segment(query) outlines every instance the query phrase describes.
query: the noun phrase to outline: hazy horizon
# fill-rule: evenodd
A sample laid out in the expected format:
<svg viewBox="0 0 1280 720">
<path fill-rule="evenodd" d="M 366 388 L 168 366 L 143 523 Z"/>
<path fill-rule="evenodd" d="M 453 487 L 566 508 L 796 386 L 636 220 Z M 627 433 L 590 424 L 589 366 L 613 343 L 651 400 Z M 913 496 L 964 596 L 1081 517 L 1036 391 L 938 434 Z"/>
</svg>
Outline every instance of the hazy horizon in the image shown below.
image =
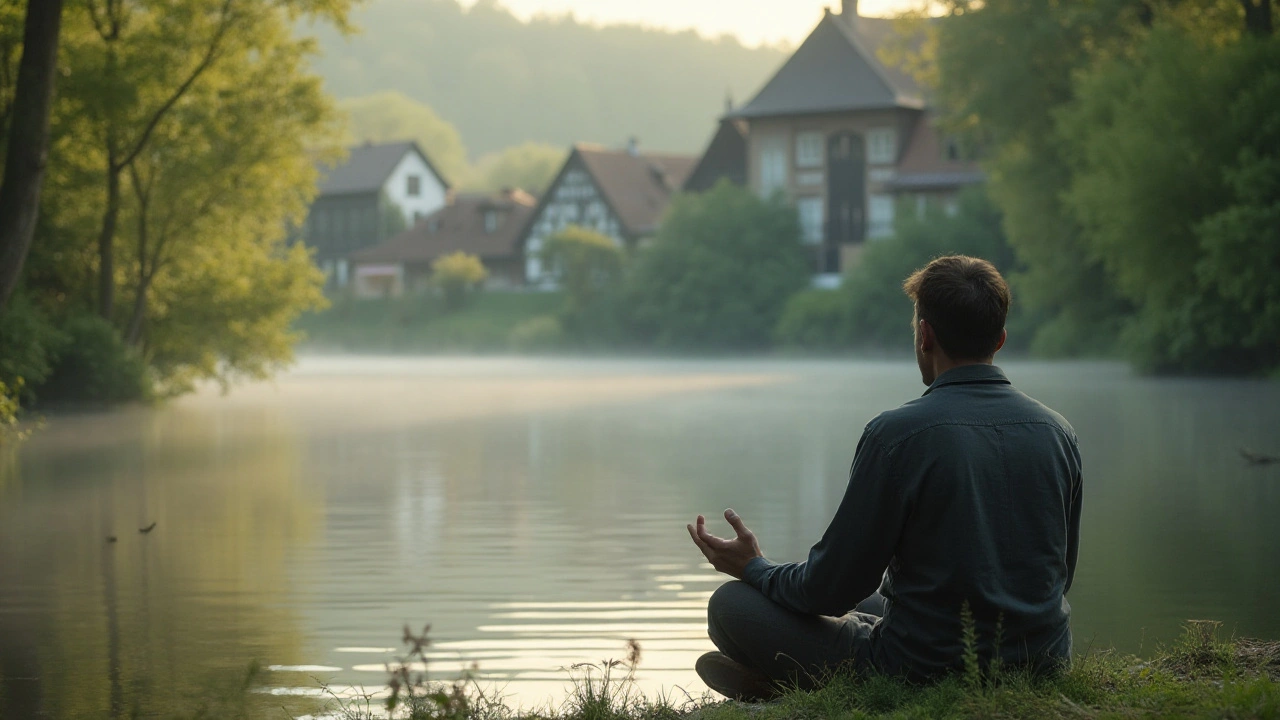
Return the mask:
<svg viewBox="0 0 1280 720">
<path fill-rule="evenodd" d="M 572 13 L 578 20 L 595 24 L 637 24 L 670 31 L 694 30 L 705 37 L 714 38 L 727 34 L 736 37 L 746 46 L 794 46 L 799 44 L 819 21 L 825 7 L 839 8 L 840 0 L 671 0 L 650 0 L 640 3 L 617 0 L 496 0 L 498 4 L 510 10 L 512 14 L 525 21 L 540 15 L 557 16 Z M 870 16 L 884 16 L 922 5 L 922 0 L 860 0 L 859 13 Z M 474 5 L 478 0 L 459 0 L 466 7 Z"/>
</svg>

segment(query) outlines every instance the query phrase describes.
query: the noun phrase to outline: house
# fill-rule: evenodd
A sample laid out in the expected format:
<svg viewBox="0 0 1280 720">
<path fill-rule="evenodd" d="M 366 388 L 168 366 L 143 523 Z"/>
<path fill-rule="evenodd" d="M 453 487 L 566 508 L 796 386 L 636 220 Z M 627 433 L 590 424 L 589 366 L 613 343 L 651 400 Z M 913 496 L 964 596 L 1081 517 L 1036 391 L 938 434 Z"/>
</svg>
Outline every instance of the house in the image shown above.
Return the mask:
<svg viewBox="0 0 1280 720">
<path fill-rule="evenodd" d="M 641 152 L 633 139 L 625 150 L 613 150 L 586 144 L 575 145 L 522 232 L 521 251 L 524 258 L 526 284 L 537 287 L 552 287 L 554 280 L 542 263 L 540 252 L 546 239 L 569 225 L 579 225 L 613 238 L 620 246 L 631 248 L 654 234 L 673 195 L 681 189 L 697 161 L 695 156 Z"/>
<path fill-rule="evenodd" d="M 378 245 L 353 252 L 347 258 L 351 268 L 353 293 L 358 297 L 383 297 L 424 290 L 431 274 L 431 264 L 439 258 L 457 251 L 479 256 L 489 273 L 489 287 L 509 287 L 523 284 L 524 264 L 517 244 L 534 210 L 537 201 L 529 194 L 517 189 L 509 189 L 497 194 L 459 194 L 444 207 L 428 215 L 413 226 Z"/>
<path fill-rule="evenodd" d="M 722 177 L 742 182 L 763 197 L 781 192 L 797 209 L 805 243 L 811 248 L 814 273 L 832 279 L 855 261 L 865 241 L 891 237 L 898 206 L 923 207 L 933 201 L 952 208 L 961 187 L 983 181 L 975 162 L 965 158 L 956 144 L 940 133 L 924 93 L 911 76 L 880 61 L 876 53 L 896 36 L 890 20 L 859 16 L 857 0 L 844 0 L 840 14 L 828 10 L 807 39 L 748 103 L 727 113 L 695 172 L 688 190 L 703 190 Z"/>
<path fill-rule="evenodd" d="M 436 169 L 426 154 L 413 141 L 376 144 L 368 143 L 351 149 L 345 162 L 332 167 L 322 167 L 318 196 L 310 208 L 304 233 L 304 242 L 315 250 L 317 262 L 331 281 L 339 287 L 345 286 L 349 279 L 347 256 L 354 251 L 382 243 L 400 231 L 444 207 L 450 194 L 450 185 Z"/>
</svg>

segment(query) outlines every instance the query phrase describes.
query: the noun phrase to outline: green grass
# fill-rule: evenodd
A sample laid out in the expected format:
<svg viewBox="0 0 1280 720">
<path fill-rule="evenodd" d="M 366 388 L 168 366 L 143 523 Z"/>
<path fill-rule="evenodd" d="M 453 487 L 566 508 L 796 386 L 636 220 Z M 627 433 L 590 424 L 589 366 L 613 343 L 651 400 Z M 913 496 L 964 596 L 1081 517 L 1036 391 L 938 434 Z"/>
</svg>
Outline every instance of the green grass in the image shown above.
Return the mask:
<svg viewBox="0 0 1280 720">
<path fill-rule="evenodd" d="M 424 296 L 369 300 L 337 299 L 328 310 L 301 317 L 297 328 L 306 334 L 301 350 L 388 353 L 448 353 L 503 352 L 510 350 L 513 330 L 533 318 L 555 315 L 563 306 L 564 300 L 560 293 L 525 293 L 484 292 L 475 294 L 464 308 L 447 312 L 439 298 Z"/>
<path fill-rule="evenodd" d="M 967 672 L 928 686 L 913 686 L 893 678 L 837 673 L 818 691 L 791 691 L 772 703 L 752 705 L 706 698 L 698 700 L 647 699 L 635 691 L 632 680 L 638 649 L 630 664 L 614 662 L 593 668 L 572 668 L 574 691 L 561 707 L 528 713 L 516 712 L 498 700 L 476 693 L 461 701 L 467 682 L 418 687 L 415 702 L 400 705 L 409 720 L 839 720 L 975 719 L 979 718 L 1089 720 L 1141 718 L 1215 719 L 1280 718 L 1280 644 L 1247 640 L 1219 641 L 1216 623 L 1191 623 L 1183 637 L 1147 660 L 1106 651 L 1078 657 L 1071 668 L 1055 678 L 1037 678 L 1021 672 Z M 377 716 L 366 708 L 347 708 L 338 715 L 346 720 L 363 720 Z"/>
</svg>

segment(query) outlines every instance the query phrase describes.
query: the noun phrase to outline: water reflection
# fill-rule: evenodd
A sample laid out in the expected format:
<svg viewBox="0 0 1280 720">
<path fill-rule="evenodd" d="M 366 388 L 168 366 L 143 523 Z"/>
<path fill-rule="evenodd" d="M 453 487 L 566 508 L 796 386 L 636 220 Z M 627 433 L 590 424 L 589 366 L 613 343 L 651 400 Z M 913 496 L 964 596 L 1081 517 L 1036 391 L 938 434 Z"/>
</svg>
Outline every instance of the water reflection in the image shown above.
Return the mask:
<svg viewBox="0 0 1280 720">
<path fill-rule="evenodd" d="M 919 393 L 918 377 L 909 363 L 312 359 L 277 384 L 190 398 L 164 408 L 56 419 L 22 450 L 17 473 L 0 490 L 0 655 L 8 709 L 41 708 L 54 717 L 107 717 L 179 706 L 208 686 L 233 681 L 253 657 L 269 666 L 262 685 L 271 704 L 316 691 L 317 676 L 339 693 L 378 690 L 405 624 L 432 623 L 429 673 L 446 679 L 477 662 L 483 679 L 530 706 L 563 697 L 570 665 L 625 656 L 624 641 L 637 638 L 644 649 L 639 678 L 644 688 L 702 690 L 691 670 L 694 657 L 708 648 L 703 617 L 706 600 L 720 580 L 689 545 L 683 526 L 697 512 L 712 513 L 731 504 L 746 517 L 775 559 L 799 559 L 822 531 L 840 499 L 856 438 L 870 417 Z M 1170 637 L 1185 617 L 1218 617 L 1239 633 L 1279 637 L 1280 537 L 1272 528 L 1280 503 L 1280 470 L 1245 467 L 1235 447 L 1280 450 L 1280 388 L 1262 382 L 1141 380 L 1112 365 L 1016 364 L 1008 368 L 1018 385 L 1067 414 L 1080 433 L 1087 471 L 1084 543 L 1073 601 L 1077 640 L 1138 650 L 1143 638 Z M 140 536 L 135 528 L 158 521 L 154 535 Z"/>
</svg>

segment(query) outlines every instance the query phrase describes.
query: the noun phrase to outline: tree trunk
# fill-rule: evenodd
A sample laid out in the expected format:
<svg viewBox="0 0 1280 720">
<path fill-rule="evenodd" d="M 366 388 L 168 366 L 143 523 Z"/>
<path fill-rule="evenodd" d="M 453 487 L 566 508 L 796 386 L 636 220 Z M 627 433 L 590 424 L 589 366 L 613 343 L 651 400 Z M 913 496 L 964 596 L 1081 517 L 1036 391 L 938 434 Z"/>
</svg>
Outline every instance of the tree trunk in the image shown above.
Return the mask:
<svg viewBox="0 0 1280 720">
<path fill-rule="evenodd" d="M 18 283 L 32 240 L 38 215 L 40 192 L 48 156 L 50 112 L 56 76 L 57 51 L 63 0 L 29 0 L 24 27 L 23 51 L 16 80 L 8 145 L 3 177 L 0 181 L 0 312 L 4 309 Z"/>
<path fill-rule="evenodd" d="M 107 200 L 98 242 L 99 256 L 99 286 L 98 303 L 100 316 L 110 322 L 114 312 L 114 237 L 121 203 L 120 192 L 120 170 L 115 163 L 114 153 L 110 153 L 107 165 Z"/>
<path fill-rule="evenodd" d="M 125 334 L 125 340 L 132 348 L 141 346 L 142 335 L 148 304 L 149 287 L 151 278 L 140 279 L 131 314 Z"/>
<path fill-rule="evenodd" d="M 1259 37 L 1269 37 L 1273 32 L 1272 0 L 1241 0 L 1245 13 L 1245 25 L 1247 33 Z"/>
</svg>

